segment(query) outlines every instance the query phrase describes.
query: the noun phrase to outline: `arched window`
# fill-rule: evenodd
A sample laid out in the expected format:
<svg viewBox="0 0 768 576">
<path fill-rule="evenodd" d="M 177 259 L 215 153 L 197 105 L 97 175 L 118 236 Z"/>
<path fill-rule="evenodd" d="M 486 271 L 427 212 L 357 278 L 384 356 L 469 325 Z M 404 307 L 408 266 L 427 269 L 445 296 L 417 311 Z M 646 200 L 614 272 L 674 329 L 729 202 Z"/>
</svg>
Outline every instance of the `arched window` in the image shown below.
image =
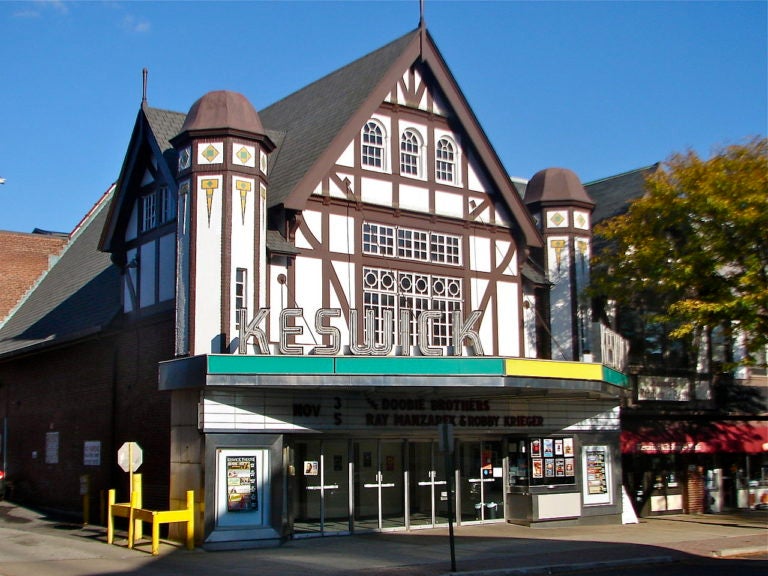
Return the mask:
<svg viewBox="0 0 768 576">
<path fill-rule="evenodd" d="M 370 120 L 365 124 L 362 135 L 362 165 L 382 171 L 385 167 L 384 158 L 384 132 L 381 126 L 377 122 Z"/>
<path fill-rule="evenodd" d="M 456 182 L 456 153 L 454 144 L 449 138 L 443 137 L 437 143 L 435 151 L 436 167 L 436 180 L 452 184 Z"/>
<path fill-rule="evenodd" d="M 400 170 L 401 174 L 418 177 L 421 176 L 420 137 L 414 130 L 408 129 L 402 133 L 400 144 Z"/>
</svg>

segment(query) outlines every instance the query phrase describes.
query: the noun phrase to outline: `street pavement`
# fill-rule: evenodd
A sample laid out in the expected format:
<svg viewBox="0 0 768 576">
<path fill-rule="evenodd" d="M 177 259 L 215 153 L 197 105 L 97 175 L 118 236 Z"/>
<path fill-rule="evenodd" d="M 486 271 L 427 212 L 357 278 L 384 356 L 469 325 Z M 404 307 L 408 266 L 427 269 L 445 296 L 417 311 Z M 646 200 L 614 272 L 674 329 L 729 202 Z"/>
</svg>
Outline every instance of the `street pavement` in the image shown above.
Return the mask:
<svg viewBox="0 0 768 576">
<path fill-rule="evenodd" d="M 162 541 L 159 556 L 151 556 L 149 539 L 142 540 L 134 550 L 128 550 L 125 534 L 119 533 L 114 545 L 106 544 L 106 528 L 62 522 L 8 502 L 0 502 L 0 576 L 95 576 L 99 575 L 198 576 L 258 575 L 263 576 L 439 576 L 452 574 L 448 530 L 438 529 L 292 540 L 277 548 L 211 552 L 199 548 L 189 552 L 176 542 Z M 747 558 L 768 570 L 768 511 L 753 510 L 721 515 L 675 515 L 642 519 L 636 524 L 580 527 L 530 528 L 502 523 L 455 527 L 456 573 L 465 576 L 507 576 L 596 572 L 608 574 L 620 567 L 665 564 L 703 558 L 722 563 L 726 575 L 729 558 Z"/>
</svg>

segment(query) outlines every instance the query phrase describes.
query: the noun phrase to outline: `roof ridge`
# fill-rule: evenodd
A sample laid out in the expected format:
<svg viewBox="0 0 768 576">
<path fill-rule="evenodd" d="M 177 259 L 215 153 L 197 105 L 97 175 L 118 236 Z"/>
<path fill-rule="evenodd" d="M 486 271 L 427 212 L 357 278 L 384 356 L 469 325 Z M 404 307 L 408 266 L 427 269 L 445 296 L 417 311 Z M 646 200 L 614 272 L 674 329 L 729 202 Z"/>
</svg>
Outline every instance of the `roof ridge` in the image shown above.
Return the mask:
<svg viewBox="0 0 768 576">
<path fill-rule="evenodd" d="M 307 91 L 334 76 L 340 74 L 351 67 L 372 56 L 387 49 L 408 37 L 410 37 L 419 32 L 420 28 L 416 28 L 383 45 L 352 61 L 323 75 L 319 78 L 297 89 L 285 96 L 259 110 L 260 115 L 265 112 L 287 100 L 294 98 L 299 94 Z"/>
<path fill-rule="evenodd" d="M 662 163 L 657 162 L 656 163 L 643 167 L 630 170 L 617 174 L 610 176 L 605 177 L 588 182 L 583 184 L 585 187 L 591 185 L 621 177 L 625 176 L 639 172 L 645 171 L 656 168 Z"/>
<path fill-rule="evenodd" d="M 142 104 L 142 108 L 145 110 L 150 110 L 164 113 L 168 113 L 181 115 L 186 116 L 186 113 L 168 109 L 149 105 L 150 104 Z"/>
</svg>

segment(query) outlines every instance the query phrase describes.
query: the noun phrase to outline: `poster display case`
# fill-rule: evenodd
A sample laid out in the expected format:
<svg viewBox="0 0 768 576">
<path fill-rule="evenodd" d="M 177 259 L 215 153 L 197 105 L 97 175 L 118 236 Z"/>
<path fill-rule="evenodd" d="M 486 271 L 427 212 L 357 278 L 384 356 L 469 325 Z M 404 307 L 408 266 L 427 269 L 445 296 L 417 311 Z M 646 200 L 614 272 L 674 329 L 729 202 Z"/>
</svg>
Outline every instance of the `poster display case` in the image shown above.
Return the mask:
<svg viewBox="0 0 768 576">
<path fill-rule="evenodd" d="M 613 503 L 610 488 L 612 484 L 611 477 L 611 464 L 608 446 L 584 446 L 582 451 L 583 487 L 583 505 L 608 504 Z"/>
<path fill-rule="evenodd" d="M 575 485 L 576 481 L 574 460 L 575 456 L 573 437 L 536 437 L 523 440 L 509 442 L 509 485 L 525 487 L 560 485 Z"/>
</svg>

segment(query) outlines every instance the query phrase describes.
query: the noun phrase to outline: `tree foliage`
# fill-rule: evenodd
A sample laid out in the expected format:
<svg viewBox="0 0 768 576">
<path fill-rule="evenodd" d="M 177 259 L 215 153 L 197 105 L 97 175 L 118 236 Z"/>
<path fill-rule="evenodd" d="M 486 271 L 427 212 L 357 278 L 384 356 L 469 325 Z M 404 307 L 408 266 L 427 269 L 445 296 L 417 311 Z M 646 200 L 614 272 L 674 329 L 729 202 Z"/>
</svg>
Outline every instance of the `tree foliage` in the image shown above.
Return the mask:
<svg viewBox="0 0 768 576">
<path fill-rule="evenodd" d="M 602 248 L 594 259 L 593 294 L 616 301 L 618 306 L 655 311 L 654 321 L 673 327 L 669 335 L 678 339 L 689 339 L 701 331 L 719 327 L 725 330 L 738 329 L 745 337 L 746 349 L 752 353 L 768 343 L 768 139 L 756 138 L 743 145 L 733 145 L 721 149 L 706 161 L 692 151 L 672 156 L 646 180 L 646 194 L 630 204 L 627 211 L 596 226 L 595 233 Z"/>
</svg>

